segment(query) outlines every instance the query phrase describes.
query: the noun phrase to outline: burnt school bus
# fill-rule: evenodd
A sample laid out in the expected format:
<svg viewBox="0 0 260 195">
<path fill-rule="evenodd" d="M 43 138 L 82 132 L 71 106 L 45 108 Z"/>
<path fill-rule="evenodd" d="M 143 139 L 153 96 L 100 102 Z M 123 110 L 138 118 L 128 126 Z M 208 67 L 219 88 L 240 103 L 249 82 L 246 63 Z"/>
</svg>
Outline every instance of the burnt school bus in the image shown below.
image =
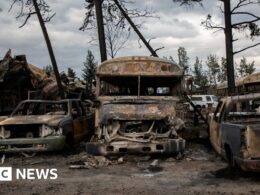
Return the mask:
<svg viewBox="0 0 260 195">
<path fill-rule="evenodd" d="M 184 127 L 184 123 L 180 115 L 183 104 L 181 100 L 183 81 L 183 70 L 174 62 L 163 59 L 153 57 L 136 56 L 132 57 L 124 57 L 112 59 L 104 62 L 98 66 L 96 74 L 96 94 L 99 104 L 95 116 L 95 134 L 91 142 L 86 145 L 87 152 L 93 154 L 100 155 L 107 155 L 136 153 L 147 154 L 172 154 L 182 152 L 185 147 L 185 140 L 181 138 L 178 134 Z"/>
</svg>

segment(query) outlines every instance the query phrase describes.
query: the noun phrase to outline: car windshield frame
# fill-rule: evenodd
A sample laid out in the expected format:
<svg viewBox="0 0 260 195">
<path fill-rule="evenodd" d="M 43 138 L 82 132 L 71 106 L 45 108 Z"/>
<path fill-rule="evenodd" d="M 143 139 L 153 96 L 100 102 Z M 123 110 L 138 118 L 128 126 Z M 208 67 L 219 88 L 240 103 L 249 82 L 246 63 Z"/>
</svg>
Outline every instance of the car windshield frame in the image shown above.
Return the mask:
<svg viewBox="0 0 260 195">
<path fill-rule="evenodd" d="M 100 90 L 99 96 L 122 96 L 120 97 L 129 96 L 166 96 L 174 96 L 178 90 L 180 85 L 181 85 L 181 81 L 179 77 L 173 76 L 163 76 L 165 77 L 159 76 L 108 76 L 104 77 L 100 78 L 99 92 Z M 127 86 L 125 84 L 127 80 Z"/>
<path fill-rule="evenodd" d="M 12 113 L 11 116 L 28 116 L 47 115 L 60 115 L 64 116 L 69 114 L 69 106 L 68 102 L 64 101 L 60 102 L 56 101 L 23 101 L 25 102 L 21 102 Z"/>
</svg>

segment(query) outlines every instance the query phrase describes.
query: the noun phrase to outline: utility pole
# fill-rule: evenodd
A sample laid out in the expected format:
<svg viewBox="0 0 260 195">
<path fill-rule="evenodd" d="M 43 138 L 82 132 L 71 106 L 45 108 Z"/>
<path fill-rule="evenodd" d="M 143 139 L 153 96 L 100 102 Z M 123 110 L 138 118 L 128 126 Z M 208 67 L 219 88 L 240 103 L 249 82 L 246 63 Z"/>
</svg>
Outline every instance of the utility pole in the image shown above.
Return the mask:
<svg viewBox="0 0 260 195">
<path fill-rule="evenodd" d="M 103 19 L 102 4 L 102 0 L 94 0 L 95 4 L 96 15 L 98 30 L 99 43 L 101 59 L 101 62 L 106 61 L 107 59 L 106 45 L 105 36 L 104 26 Z"/>
<path fill-rule="evenodd" d="M 227 69 L 228 91 L 228 95 L 231 95 L 235 93 L 235 87 L 234 68 L 233 49 L 233 41 L 232 30 L 231 11 L 230 0 L 223 0 L 224 5 L 225 23 L 225 32 L 226 50 Z"/>
<path fill-rule="evenodd" d="M 58 87 L 60 95 L 63 100 L 64 96 L 65 98 L 63 88 L 61 81 L 60 76 L 58 69 L 58 68 L 55 57 L 50 40 L 48 34 L 47 29 L 46 29 L 44 21 L 40 12 L 40 10 L 37 3 L 37 0 L 33 0 L 33 4 L 42 30 L 44 37 L 48 50 L 52 64 Z"/>
<path fill-rule="evenodd" d="M 151 52 L 152 56 L 157 57 L 158 57 L 157 53 L 156 52 L 146 40 L 139 30 L 128 15 L 119 3 L 118 0 L 114 0 L 115 3 L 123 15 L 126 19 L 137 34 L 139 37 L 143 42 L 150 52 Z"/>
</svg>

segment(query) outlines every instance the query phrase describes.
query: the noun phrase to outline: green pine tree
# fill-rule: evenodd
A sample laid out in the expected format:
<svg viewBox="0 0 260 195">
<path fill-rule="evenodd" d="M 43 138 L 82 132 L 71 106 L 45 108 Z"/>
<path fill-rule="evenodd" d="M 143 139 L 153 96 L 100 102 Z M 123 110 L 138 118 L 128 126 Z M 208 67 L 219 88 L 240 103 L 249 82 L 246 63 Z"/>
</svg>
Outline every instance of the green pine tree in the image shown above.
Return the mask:
<svg viewBox="0 0 260 195">
<path fill-rule="evenodd" d="M 254 65 L 255 67 L 255 61 L 250 62 L 252 63 L 247 63 L 247 61 L 245 57 L 243 57 L 240 61 L 239 69 L 238 67 L 237 69 L 239 76 L 243 77 L 244 76 L 254 73 L 256 69 L 255 69 Z"/>
<path fill-rule="evenodd" d="M 207 58 L 207 59 L 206 63 L 209 69 L 210 84 L 216 86 L 218 81 L 220 81 L 220 66 L 218 62 L 218 57 L 215 55 L 210 54 Z"/>
<path fill-rule="evenodd" d="M 76 75 L 76 74 L 72 68 L 68 68 L 67 70 L 67 74 L 69 78 L 70 77 L 74 79 L 75 79 Z"/>
<path fill-rule="evenodd" d="M 208 78 L 206 74 L 203 70 L 202 67 L 202 63 L 197 56 L 196 59 L 194 66 L 194 72 L 193 70 L 194 76 L 194 84 L 195 84 L 201 87 L 202 88 L 203 88 L 208 85 Z"/>
<path fill-rule="evenodd" d="M 189 71 L 189 56 L 188 58 L 187 53 L 184 47 L 179 47 L 178 50 L 177 54 L 178 52 L 179 65 L 183 68 L 184 72 L 184 74 L 188 73 Z"/>
<path fill-rule="evenodd" d="M 86 87 L 87 93 L 89 96 L 93 96 L 94 94 L 92 92 L 92 85 L 95 80 L 96 70 L 97 66 L 97 62 L 93 54 L 89 49 L 87 52 L 86 61 L 84 63 L 84 67 L 82 77 L 83 75 L 83 78 L 86 82 Z"/>
<path fill-rule="evenodd" d="M 46 65 L 48 66 L 43 67 L 43 70 L 49 75 L 54 73 L 53 68 L 51 65 Z"/>
<path fill-rule="evenodd" d="M 220 75 L 220 81 L 222 82 L 227 81 L 227 63 L 226 59 L 222 57 L 221 60 Z"/>
</svg>

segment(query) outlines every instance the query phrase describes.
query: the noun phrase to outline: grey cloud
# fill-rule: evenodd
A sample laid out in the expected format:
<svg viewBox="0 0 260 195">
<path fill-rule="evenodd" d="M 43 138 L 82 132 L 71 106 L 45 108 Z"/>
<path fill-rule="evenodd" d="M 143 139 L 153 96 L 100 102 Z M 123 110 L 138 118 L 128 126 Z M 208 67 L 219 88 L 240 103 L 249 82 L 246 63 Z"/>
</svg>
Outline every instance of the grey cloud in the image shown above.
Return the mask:
<svg viewBox="0 0 260 195">
<path fill-rule="evenodd" d="M 194 6 L 196 7 L 181 7 L 170 0 L 137 0 L 129 6 L 137 8 L 144 8 L 146 7 L 155 9 L 161 20 L 151 19 L 139 20 L 145 22 L 141 31 L 147 39 L 157 37 L 150 43 L 155 49 L 164 46 L 166 48 L 158 51 L 159 56 L 172 56 L 176 59 L 177 50 L 179 46 L 184 46 L 186 49 L 190 58 L 190 63 L 193 64 L 196 56 L 203 60 L 211 53 L 221 56 L 225 55 L 224 32 L 215 33 L 205 30 L 200 24 L 202 19 L 204 19 L 208 13 L 211 13 L 218 22 L 223 23 L 223 17 L 216 6 L 219 5 L 219 1 L 205 1 L 204 7 Z M 74 68 L 79 77 L 81 73 L 87 50 L 91 49 L 99 61 L 99 48 L 90 44 L 89 41 L 94 32 L 87 31 L 83 32 L 78 30 L 83 20 L 85 12 L 84 7 L 84 0 L 80 1 L 66 0 L 53 0 L 48 2 L 56 15 L 51 22 L 46 24 L 50 35 L 60 71 L 64 71 L 69 67 Z M 9 14 L 10 0 L 5 0 L 0 2 L 0 8 L 3 10 L 0 13 L 0 56 L 3 56 L 7 49 L 10 47 L 15 55 L 22 54 L 26 54 L 29 62 L 42 67 L 50 64 L 48 53 L 37 19 L 33 16 L 25 27 L 21 29 L 17 28 L 23 21 L 14 19 L 19 8 L 15 8 Z M 143 46 L 139 49 L 138 38 L 133 31 L 132 36 L 124 47 L 118 54 L 118 56 L 143 55 L 150 55 L 147 49 Z M 256 64 L 260 62 L 259 56 L 260 50 L 258 46 L 242 54 L 256 60 Z M 239 43 L 243 46 L 249 44 L 248 39 Z M 255 7 L 251 10 L 258 10 Z M 240 58 L 239 54 L 236 59 Z"/>
</svg>

